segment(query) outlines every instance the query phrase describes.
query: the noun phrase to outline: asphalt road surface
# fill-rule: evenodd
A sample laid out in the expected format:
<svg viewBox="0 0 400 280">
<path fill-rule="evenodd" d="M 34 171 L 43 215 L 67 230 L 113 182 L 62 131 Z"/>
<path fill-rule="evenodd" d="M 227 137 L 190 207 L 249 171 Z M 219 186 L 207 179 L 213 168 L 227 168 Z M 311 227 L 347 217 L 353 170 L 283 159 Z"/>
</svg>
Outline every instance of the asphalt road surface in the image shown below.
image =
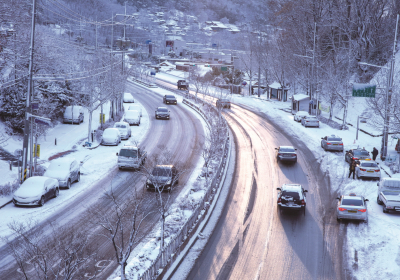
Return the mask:
<svg viewBox="0 0 400 280">
<path fill-rule="evenodd" d="M 54 209 L 54 214 L 47 220 L 39 223 L 38 228 L 43 228 L 46 232 L 50 233 L 48 222 L 54 222 L 58 225 L 67 225 L 75 230 L 88 233 L 90 237 L 90 247 L 99 249 L 96 262 L 91 264 L 87 274 L 79 276 L 79 279 L 89 278 L 95 271 L 97 275 L 96 279 L 106 279 L 118 266 L 115 260 L 115 252 L 110 242 L 100 235 L 102 229 L 92 223 L 93 218 L 89 210 L 93 207 L 99 207 L 103 209 L 109 209 L 113 205 L 110 201 L 102 199 L 103 193 L 112 186 L 116 196 L 125 201 L 131 198 L 132 185 L 136 186 L 139 191 L 144 187 L 144 177 L 137 172 L 127 171 L 119 171 L 117 165 L 111 170 L 104 170 L 109 174 L 91 186 L 86 192 L 82 193 L 72 201 L 67 203 L 61 208 Z M 187 170 L 179 180 L 179 185 L 172 191 L 169 201 L 173 202 L 190 176 L 192 169 L 198 161 L 200 154 L 196 148 L 201 147 L 204 140 L 204 132 L 201 123 L 184 104 L 172 105 L 168 107 L 171 112 L 171 120 L 156 120 L 154 116 L 155 107 L 163 106 L 162 96 L 128 82 L 126 91 L 131 93 L 146 109 L 150 118 L 150 126 L 149 131 L 142 142 L 140 147 L 145 147 L 149 155 L 160 152 L 160 147 L 165 147 L 172 153 L 172 163 L 178 162 Z M 141 228 L 139 237 L 146 236 L 153 228 L 154 224 L 160 220 L 160 216 L 156 210 L 155 192 L 144 192 L 144 203 L 146 212 L 153 212 L 145 221 Z M 0 279 L 22 279 L 22 274 L 17 272 L 17 266 L 5 245 L 0 250 Z M 96 149 L 111 149 L 111 147 L 100 147 Z M 33 276 L 34 271 L 28 266 L 28 269 Z M 163 194 L 167 200 L 169 194 Z M 65 233 L 60 232 L 60 237 Z M 43 207 L 49 207 L 49 203 Z"/>
<path fill-rule="evenodd" d="M 346 234 L 340 231 L 334 215 L 335 195 L 330 193 L 329 180 L 319 171 L 319 164 L 309 149 L 296 137 L 285 135 L 282 129 L 265 115 L 241 106 L 232 105 L 232 110 L 224 109 L 224 114 L 233 132 L 237 149 L 236 154 L 237 161 L 235 175 L 226 206 L 209 241 L 187 279 L 193 280 L 216 279 L 344 279 L 348 276 L 342 271 L 343 247 L 341 235 Z M 285 183 L 298 183 L 308 190 L 306 211 L 297 213 L 279 212 L 277 208 L 277 188 Z M 285 164 L 277 162 L 275 148 L 281 145 L 291 145 L 298 149 L 298 162 L 294 164 Z"/>
</svg>

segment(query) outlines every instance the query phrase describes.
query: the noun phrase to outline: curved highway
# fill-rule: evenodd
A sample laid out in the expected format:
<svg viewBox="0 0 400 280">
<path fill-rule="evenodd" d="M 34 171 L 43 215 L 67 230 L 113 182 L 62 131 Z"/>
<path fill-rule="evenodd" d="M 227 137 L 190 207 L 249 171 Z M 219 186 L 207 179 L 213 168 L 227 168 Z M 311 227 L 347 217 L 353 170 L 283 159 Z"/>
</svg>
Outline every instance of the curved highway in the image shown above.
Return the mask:
<svg viewBox="0 0 400 280">
<path fill-rule="evenodd" d="M 312 153 L 299 139 L 287 136 L 280 127 L 262 113 L 254 113 L 243 106 L 232 106 L 232 110 L 226 110 L 224 114 L 233 132 L 237 149 L 237 161 L 235 175 L 226 206 L 208 243 L 187 279 L 329 279 L 346 279 L 341 267 L 342 255 L 341 233 L 333 214 L 336 196 L 330 193 L 329 182 L 320 171 L 319 166 Z M 308 190 L 306 212 L 295 213 L 279 212 L 277 208 L 277 188 L 285 183 L 298 183 Z M 298 149 L 298 162 L 294 164 L 282 164 L 276 160 L 275 148 L 281 145 L 292 145 Z"/>
<path fill-rule="evenodd" d="M 100 235 L 102 229 L 92 223 L 93 217 L 89 210 L 93 207 L 104 209 L 110 209 L 112 205 L 109 201 L 101 199 L 105 190 L 109 190 L 112 186 L 117 197 L 124 200 L 130 199 L 130 193 L 134 185 L 138 191 L 143 190 L 144 184 L 144 177 L 137 172 L 127 171 L 119 171 L 117 165 L 111 170 L 104 170 L 109 174 L 89 187 L 86 191 L 67 203 L 61 208 L 57 208 L 49 219 L 38 224 L 38 228 L 43 228 L 49 232 L 48 222 L 54 222 L 60 225 L 66 225 L 73 230 L 87 233 L 90 237 L 90 246 L 98 249 L 96 279 L 106 279 L 118 266 L 115 260 L 115 253 L 111 243 Z M 145 147 L 149 157 L 153 154 L 159 153 L 161 148 L 166 147 L 172 154 L 172 163 L 179 164 L 188 170 L 180 177 L 179 184 L 172 192 L 169 201 L 173 202 L 190 176 L 193 167 L 199 159 L 200 153 L 195 149 L 203 145 L 204 131 L 201 123 L 184 104 L 172 105 L 168 107 L 171 112 L 171 120 L 155 120 L 154 113 L 156 107 L 163 106 L 162 96 L 129 82 L 128 81 L 126 91 L 131 93 L 143 106 L 149 115 L 150 121 L 149 131 L 141 143 L 141 147 Z M 145 212 L 152 212 L 145 221 L 140 230 L 140 236 L 146 236 L 153 228 L 155 223 L 160 220 L 160 215 L 158 214 L 154 192 L 144 192 L 144 202 Z M 21 279 L 22 274 L 17 273 L 17 265 L 9 254 L 7 246 L 2 246 L 0 250 L 0 269 L 1 279 Z M 48 202 L 43 208 L 50 208 L 52 203 L 56 203 L 57 198 Z M 79 279 L 85 279 L 95 272 L 89 270 L 85 277 L 81 275 Z M 110 147 L 101 146 L 96 149 L 110 149 L 110 153 L 116 152 Z M 6 207 L 14 207 L 12 204 Z M 65 233 L 61 232 L 60 237 Z"/>
</svg>

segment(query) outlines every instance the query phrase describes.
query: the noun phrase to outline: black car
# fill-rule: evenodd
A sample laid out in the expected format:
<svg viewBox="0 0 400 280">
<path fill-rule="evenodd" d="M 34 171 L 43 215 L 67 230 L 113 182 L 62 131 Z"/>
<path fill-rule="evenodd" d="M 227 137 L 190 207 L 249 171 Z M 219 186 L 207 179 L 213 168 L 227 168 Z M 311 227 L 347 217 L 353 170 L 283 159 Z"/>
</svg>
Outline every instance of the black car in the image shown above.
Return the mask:
<svg viewBox="0 0 400 280">
<path fill-rule="evenodd" d="M 178 184 L 179 176 L 178 171 L 174 165 L 156 165 L 156 166 L 153 170 L 146 183 L 146 188 L 147 190 L 152 189 L 160 191 L 168 191 L 170 192 L 175 184 Z"/>
<path fill-rule="evenodd" d="M 371 160 L 371 158 L 369 152 L 364 149 L 358 148 L 357 149 L 353 149 L 346 151 L 345 156 L 345 161 L 351 164 L 352 160 Z"/>
<path fill-rule="evenodd" d="M 231 107 L 231 103 L 229 99 L 218 99 L 216 102 L 216 106 L 219 108 L 226 108 L 230 109 Z"/>
<path fill-rule="evenodd" d="M 185 90 L 189 89 L 188 88 L 187 84 L 185 80 L 178 80 L 177 83 L 177 87 L 180 91 L 180 89 Z"/>
<path fill-rule="evenodd" d="M 158 119 L 170 119 L 170 111 L 165 107 L 158 107 L 156 111 L 155 112 L 155 118 Z"/>
<path fill-rule="evenodd" d="M 163 103 L 168 104 L 173 104 L 177 105 L 177 100 L 175 96 L 173 95 L 165 95 L 163 98 Z"/>
</svg>

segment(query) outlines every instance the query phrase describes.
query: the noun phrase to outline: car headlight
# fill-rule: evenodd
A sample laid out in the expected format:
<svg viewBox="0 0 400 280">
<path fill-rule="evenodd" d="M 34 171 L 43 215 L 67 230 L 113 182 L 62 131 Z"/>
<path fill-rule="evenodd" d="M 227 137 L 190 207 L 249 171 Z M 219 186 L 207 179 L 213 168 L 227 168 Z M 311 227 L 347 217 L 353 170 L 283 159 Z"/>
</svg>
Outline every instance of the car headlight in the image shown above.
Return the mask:
<svg viewBox="0 0 400 280">
<path fill-rule="evenodd" d="M 167 185 L 171 184 L 171 180 L 170 180 L 166 182 Z"/>
<path fill-rule="evenodd" d="M 151 183 L 150 179 L 148 179 L 147 182 L 149 185 Z"/>
</svg>

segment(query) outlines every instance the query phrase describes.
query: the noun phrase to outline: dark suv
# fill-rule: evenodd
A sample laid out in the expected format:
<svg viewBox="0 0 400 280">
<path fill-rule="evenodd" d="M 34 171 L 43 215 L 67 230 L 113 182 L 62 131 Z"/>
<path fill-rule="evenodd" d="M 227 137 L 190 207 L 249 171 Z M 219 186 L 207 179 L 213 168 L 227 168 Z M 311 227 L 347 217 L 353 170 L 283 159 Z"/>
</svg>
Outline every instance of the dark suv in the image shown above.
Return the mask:
<svg viewBox="0 0 400 280">
<path fill-rule="evenodd" d="M 170 111 L 165 107 L 158 107 L 156 111 L 155 112 L 155 118 L 158 119 L 170 119 Z"/>
<path fill-rule="evenodd" d="M 146 188 L 147 190 L 152 189 L 162 191 L 168 191 L 170 192 L 175 184 L 178 184 L 179 175 L 177 170 L 175 166 L 173 165 L 156 165 L 156 166 L 153 170 L 146 183 Z"/>
<path fill-rule="evenodd" d="M 231 104 L 230 100 L 226 99 L 218 99 L 216 102 L 216 106 L 219 108 L 226 108 L 230 109 L 231 108 Z"/>
<path fill-rule="evenodd" d="M 177 100 L 175 96 L 173 95 L 165 95 L 163 98 L 163 103 L 168 104 L 173 104 L 177 105 Z"/>
<path fill-rule="evenodd" d="M 278 198 L 278 202 L 277 200 L 279 210 L 303 210 L 305 214 L 306 202 L 306 194 L 308 191 L 304 189 L 301 185 L 297 184 L 284 184 L 281 188 L 277 188 L 278 191 L 279 189 Z"/>
<path fill-rule="evenodd" d="M 371 160 L 371 158 L 369 152 L 364 149 L 358 148 L 357 149 L 353 149 L 346 151 L 345 157 L 345 161 L 351 164 L 352 160 Z"/>
</svg>

